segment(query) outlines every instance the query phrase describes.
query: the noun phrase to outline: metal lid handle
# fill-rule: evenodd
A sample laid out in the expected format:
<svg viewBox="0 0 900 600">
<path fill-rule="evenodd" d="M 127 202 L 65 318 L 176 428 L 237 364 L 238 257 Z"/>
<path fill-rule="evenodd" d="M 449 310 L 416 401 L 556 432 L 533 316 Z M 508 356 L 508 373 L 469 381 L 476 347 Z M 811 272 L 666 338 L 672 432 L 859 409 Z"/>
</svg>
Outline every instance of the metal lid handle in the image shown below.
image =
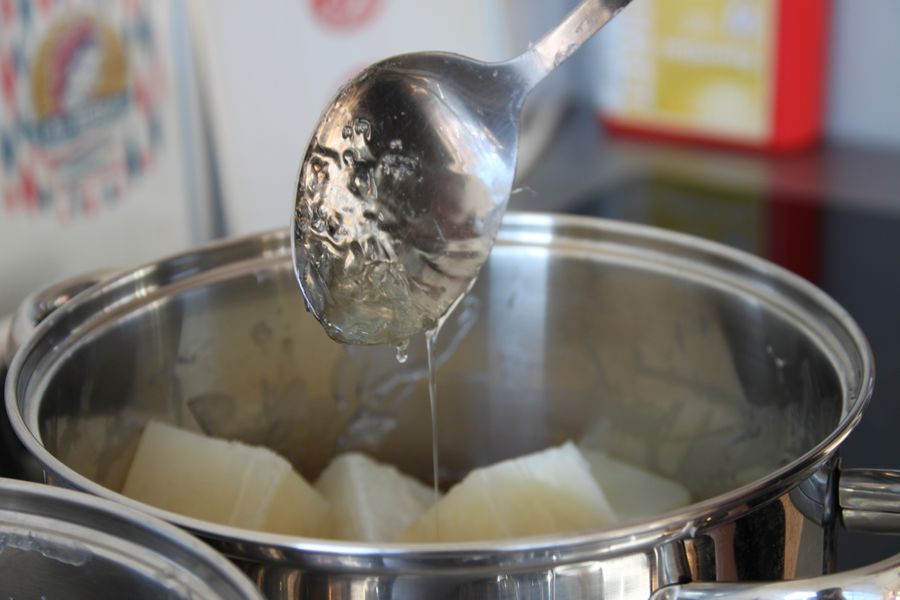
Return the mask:
<svg viewBox="0 0 900 600">
<path fill-rule="evenodd" d="M 841 515 L 844 526 L 851 530 L 883 534 L 900 534 L 900 471 L 861 469 L 848 469 L 841 472 L 839 484 L 839 501 L 841 508 Z"/>
<path fill-rule="evenodd" d="M 698 600 L 702 598 L 727 598 L 731 600 L 803 600 L 841 598 L 857 598 L 871 600 L 879 598 L 894 599 L 900 595 L 900 554 L 886 560 L 854 570 L 808 579 L 754 584 L 748 583 L 697 583 L 671 586 L 661 589 L 651 596 L 651 600 Z"/>
</svg>

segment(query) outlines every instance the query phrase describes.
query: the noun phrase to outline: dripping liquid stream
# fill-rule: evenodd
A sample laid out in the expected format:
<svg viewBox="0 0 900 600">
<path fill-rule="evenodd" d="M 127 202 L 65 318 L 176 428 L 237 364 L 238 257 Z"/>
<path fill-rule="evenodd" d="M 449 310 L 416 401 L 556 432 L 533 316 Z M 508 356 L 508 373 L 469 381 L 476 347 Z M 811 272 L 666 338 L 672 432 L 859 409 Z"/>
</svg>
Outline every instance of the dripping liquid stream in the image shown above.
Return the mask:
<svg viewBox="0 0 900 600">
<path fill-rule="evenodd" d="M 439 489 L 439 471 L 438 466 L 439 462 L 438 447 L 437 416 L 437 399 L 434 360 L 434 346 L 441 325 L 425 333 L 428 375 L 428 387 L 431 423 L 432 441 L 432 460 L 433 476 L 434 504 L 438 503 L 440 494 Z M 435 539 L 440 539 L 439 530 L 439 511 L 435 510 Z"/>
<path fill-rule="evenodd" d="M 453 338 L 449 341 L 447 350 L 452 352 L 458 343 L 460 332 L 463 336 L 469 329 L 477 314 L 477 301 L 463 302 L 464 296 L 460 296 L 437 322 L 433 328 L 425 331 L 425 346 L 427 362 L 427 379 L 432 440 L 433 501 L 436 506 L 440 499 L 438 424 L 436 375 L 439 357 L 436 353 L 436 347 L 437 339 L 444 325 L 460 305 L 465 305 L 459 317 L 459 329 Z M 399 363 L 407 362 L 408 354 L 408 341 L 396 346 L 396 357 Z M 434 518 L 435 540 L 440 540 L 439 510 L 434 510 Z"/>
</svg>

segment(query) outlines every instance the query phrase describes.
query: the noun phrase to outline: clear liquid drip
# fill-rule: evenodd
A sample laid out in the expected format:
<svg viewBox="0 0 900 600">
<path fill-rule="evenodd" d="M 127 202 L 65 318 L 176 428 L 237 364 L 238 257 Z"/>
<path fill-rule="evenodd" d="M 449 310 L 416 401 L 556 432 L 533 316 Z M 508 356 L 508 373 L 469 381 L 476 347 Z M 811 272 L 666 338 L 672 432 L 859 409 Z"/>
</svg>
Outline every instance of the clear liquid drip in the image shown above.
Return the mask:
<svg viewBox="0 0 900 600">
<path fill-rule="evenodd" d="M 435 344 L 441 325 L 425 333 L 428 374 L 428 384 L 432 439 L 432 457 L 433 477 L 434 503 L 437 504 L 440 498 L 439 483 L 439 460 L 437 418 L 437 397 L 435 371 L 433 358 Z M 439 539 L 439 524 L 438 511 L 435 511 L 435 539 Z"/>
<path fill-rule="evenodd" d="M 396 346 L 396 359 L 399 363 L 403 364 L 407 362 L 408 358 L 408 350 L 409 342 L 408 340 L 401 343 Z"/>
</svg>

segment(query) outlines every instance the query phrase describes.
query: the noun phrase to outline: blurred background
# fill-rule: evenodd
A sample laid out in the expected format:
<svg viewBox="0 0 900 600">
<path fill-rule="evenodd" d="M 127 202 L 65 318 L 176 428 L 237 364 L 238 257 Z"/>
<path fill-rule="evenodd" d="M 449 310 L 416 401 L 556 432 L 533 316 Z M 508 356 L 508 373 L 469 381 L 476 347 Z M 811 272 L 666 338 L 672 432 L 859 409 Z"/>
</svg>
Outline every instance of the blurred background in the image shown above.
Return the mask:
<svg viewBox="0 0 900 600">
<path fill-rule="evenodd" d="M 0 317 L 10 314 L 29 291 L 68 276 L 99 268 L 133 266 L 214 238 L 288 226 L 298 165 L 322 108 L 342 82 L 376 59 L 405 51 L 445 50 L 498 61 L 519 53 L 574 6 L 574 0 L 265 0 L 0 0 Z M 528 106 L 512 209 L 567 212 L 641 222 L 707 237 L 767 257 L 823 287 L 857 319 L 871 340 L 880 372 L 872 408 L 845 448 L 845 465 L 900 468 L 900 192 L 900 1 L 891 0 L 636 0 L 624 13 L 547 81 Z M 898 539 L 843 535 L 839 566 L 850 568 L 900 551 Z"/>
</svg>

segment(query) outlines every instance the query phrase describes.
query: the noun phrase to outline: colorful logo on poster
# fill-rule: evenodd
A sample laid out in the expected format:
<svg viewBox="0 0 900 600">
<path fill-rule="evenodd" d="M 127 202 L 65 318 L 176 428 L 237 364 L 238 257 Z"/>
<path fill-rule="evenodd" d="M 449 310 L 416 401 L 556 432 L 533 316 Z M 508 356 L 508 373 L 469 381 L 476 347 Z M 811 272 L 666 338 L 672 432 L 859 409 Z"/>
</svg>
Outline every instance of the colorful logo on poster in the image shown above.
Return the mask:
<svg viewBox="0 0 900 600">
<path fill-rule="evenodd" d="M 19 11 L 0 10 L 0 28 L 5 34 L 0 43 L 0 80 L 3 100 L 0 109 L 0 186 L 7 215 L 56 213 L 61 218 L 93 213 L 122 199 L 130 184 L 150 167 L 162 139 L 157 98 L 164 82 L 154 45 L 152 27 L 139 2 L 104 2 L 102 16 L 75 3 L 25 2 L 13 3 Z M 97 7 L 97 2 L 80 4 Z"/>
<path fill-rule="evenodd" d="M 31 84 L 32 102 L 35 120 L 32 135 L 39 143 L 50 144 L 73 139 L 120 116 L 126 108 L 128 61 L 121 42 L 109 26 L 90 16 L 80 15 L 64 20 L 51 30 L 39 48 L 32 66 Z"/>
</svg>

